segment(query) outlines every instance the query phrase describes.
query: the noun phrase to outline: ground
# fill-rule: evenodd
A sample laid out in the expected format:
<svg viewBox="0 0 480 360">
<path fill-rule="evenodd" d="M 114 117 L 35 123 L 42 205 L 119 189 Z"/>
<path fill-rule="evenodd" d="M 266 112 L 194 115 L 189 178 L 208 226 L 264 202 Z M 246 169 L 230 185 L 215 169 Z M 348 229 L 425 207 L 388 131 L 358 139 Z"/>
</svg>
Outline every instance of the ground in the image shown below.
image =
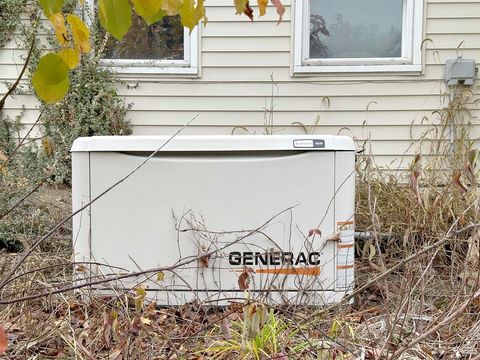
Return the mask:
<svg viewBox="0 0 480 360">
<path fill-rule="evenodd" d="M 146 301 L 141 287 L 115 297 L 82 297 L 80 292 L 70 291 L 44 296 L 36 295 L 71 284 L 72 270 L 69 224 L 57 231 L 50 240 L 34 251 L 17 270 L 12 282 L 1 288 L 0 325 L 5 332 L 8 345 L 3 358 L 8 359 L 239 359 L 301 359 L 475 359 L 480 349 L 480 303 L 477 283 L 461 276 L 465 271 L 469 258 L 461 255 L 472 243 L 472 230 L 465 236 L 454 236 L 440 246 L 432 246 L 435 242 L 422 243 L 413 237 L 409 240 L 419 243 L 408 248 L 402 245 L 405 235 L 379 236 L 376 254 L 362 254 L 363 249 L 371 246 L 363 241 L 357 241 L 356 288 L 366 287 L 354 297 L 354 303 L 322 308 L 284 306 L 274 307 L 248 301 L 232 303 L 227 308 L 203 307 L 193 303 L 180 307 L 162 308 Z M 53 222 L 70 213 L 70 190 L 47 187 L 30 199 L 32 206 L 48 213 Z M 4 275 L 24 255 L 2 251 L 0 267 Z M 25 236 L 24 240 L 27 250 L 33 241 Z M 393 268 L 389 275 L 379 280 L 374 279 Z M 358 207 L 357 211 L 359 218 L 366 208 Z M 2 335 L 0 330 L 0 353 L 2 349 Z M 435 240 L 443 240 L 440 234 Z M 404 261 L 413 256 L 413 261 Z"/>
</svg>

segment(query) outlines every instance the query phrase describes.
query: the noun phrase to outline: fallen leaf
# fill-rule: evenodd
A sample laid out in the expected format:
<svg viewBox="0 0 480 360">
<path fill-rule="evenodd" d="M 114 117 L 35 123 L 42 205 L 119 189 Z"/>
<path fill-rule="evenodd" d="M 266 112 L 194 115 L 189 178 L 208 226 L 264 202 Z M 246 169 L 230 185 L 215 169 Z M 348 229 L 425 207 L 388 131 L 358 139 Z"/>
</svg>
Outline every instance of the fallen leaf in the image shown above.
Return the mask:
<svg viewBox="0 0 480 360">
<path fill-rule="evenodd" d="M 121 360 L 123 358 L 122 355 L 123 349 L 119 348 L 119 349 L 114 350 L 110 355 L 108 359 L 111 360 Z"/>
<path fill-rule="evenodd" d="M 229 340 L 231 339 L 230 326 L 229 322 L 227 318 L 223 318 L 221 324 L 221 328 L 223 336 L 225 340 Z"/>
<path fill-rule="evenodd" d="M 142 323 L 143 324 L 147 325 L 151 325 L 152 321 L 151 319 L 144 317 L 140 317 L 140 319 Z"/>
<path fill-rule="evenodd" d="M 141 329 L 142 331 L 142 322 L 140 317 L 139 316 L 135 316 L 132 321 L 130 325 L 130 331 L 136 333 L 140 332 Z"/>
<path fill-rule="evenodd" d="M 0 323 L 0 355 L 4 355 L 8 348 L 8 340 L 4 329 L 2 325 Z"/>
</svg>

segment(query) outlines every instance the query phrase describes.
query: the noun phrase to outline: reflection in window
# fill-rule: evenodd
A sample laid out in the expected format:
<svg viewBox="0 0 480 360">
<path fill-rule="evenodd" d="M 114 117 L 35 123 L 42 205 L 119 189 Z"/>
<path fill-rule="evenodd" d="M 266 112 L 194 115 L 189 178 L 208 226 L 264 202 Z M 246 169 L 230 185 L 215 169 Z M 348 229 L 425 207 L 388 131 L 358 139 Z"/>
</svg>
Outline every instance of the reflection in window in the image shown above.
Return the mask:
<svg viewBox="0 0 480 360">
<path fill-rule="evenodd" d="M 403 0 L 310 0 L 310 58 L 369 58 L 402 57 L 402 24 Z"/>
<path fill-rule="evenodd" d="M 132 25 L 130 29 L 123 39 L 119 41 L 110 36 L 106 45 L 103 57 L 107 59 L 124 59 L 147 60 L 184 60 L 184 28 L 181 23 L 179 16 L 166 16 L 161 20 L 149 26 L 145 22 L 145 21 L 134 13 L 132 13 Z"/>
</svg>

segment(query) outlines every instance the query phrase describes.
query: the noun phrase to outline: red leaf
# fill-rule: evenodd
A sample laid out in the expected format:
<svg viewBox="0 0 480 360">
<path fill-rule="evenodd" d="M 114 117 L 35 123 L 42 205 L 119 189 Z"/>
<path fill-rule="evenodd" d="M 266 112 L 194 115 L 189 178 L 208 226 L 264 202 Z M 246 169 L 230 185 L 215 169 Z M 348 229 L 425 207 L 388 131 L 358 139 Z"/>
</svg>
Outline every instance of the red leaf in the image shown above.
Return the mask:
<svg viewBox="0 0 480 360">
<path fill-rule="evenodd" d="M 221 329 L 225 340 L 230 340 L 231 338 L 230 326 L 229 322 L 227 318 L 223 318 L 221 324 Z"/>
<path fill-rule="evenodd" d="M 244 9 L 244 14 L 249 17 L 252 22 L 254 20 L 253 11 L 253 10 L 250 5 L 248 1 L 247 0 L 245 11 Z"/>
<path fill-rule="evenodd" d="M 199 262 L 202 267 L 207 268 L 208 268 L 209 261 L 210 257 L 210 255 L 204 255 L 199 258 Z"/>
<path fill-rule="evenodd" d="M 462 194 L 467 192 L 468 190 L 464 184 L 461 181 L 460 176 L 461 178 L 461 173 L 459 172 L 455 174 L 454 174 L 452 178 L 452 180 L 453 184 L 457 187 Z"/>
<path fill-rule="evenodd" d="M 8 348 L 8 340 L 4 329 L 2 325 L 0 325 L 0 355 L 4 355 Z"/>
<path fill-rule="evenodd" d="M 142 331 L 142 322 L 139 316 L 135 316 L 132 321 L 130 325 L 130 331 L 134 333 L 136 333 L 140 332 L 141 329 Z"/>
<path fill-rule="evenodd" d="M 249 287 L 249 277 L 250 275 L 248 271 L 246 270 L 240 274 L 240 275 L 238 279 L 238 284 L 240 289 L 243 290 L 247 290 Z"/>
<path fill-rule="evenodd" d="M 316 228 L 315 229 L 311 229 L 308 231 L 308 235 L 309 237 L 315 234 L 319 235 L 320 236 L 321 236 L 321 232 L 320 229 Z"/>
<path fill-rule="evenodd" d="M 271 0 L 272 4 L 274 5 L 276 9 L 278 14 L 279 14 L 279 19 L 277 24 L 281 22 L 282 20 L 283 15 L 285 11 L 285 7 L 283 5 L 280 0 Z"/>
<path fill-rule="evenodd" d="M 420 205 L 422 203 L 419 188 L 419 182 L 420 172 L 417 170 L 415 170 L 410 173 L 409 179 L 409 183 L 410 189 L 415 196 L 417 200 L 417 201 Z"/>
</svg>

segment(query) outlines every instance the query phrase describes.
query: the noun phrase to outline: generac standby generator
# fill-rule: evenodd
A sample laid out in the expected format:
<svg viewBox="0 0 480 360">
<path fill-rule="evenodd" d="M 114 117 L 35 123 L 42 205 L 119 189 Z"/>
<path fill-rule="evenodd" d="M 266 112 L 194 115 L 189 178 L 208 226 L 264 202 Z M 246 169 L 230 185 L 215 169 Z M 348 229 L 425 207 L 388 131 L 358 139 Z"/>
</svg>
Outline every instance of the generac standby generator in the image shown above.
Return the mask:
<svg viewBox="0 0 480 360">
<path fill-rule="evenodd" d="M 352 289 L 354 278 L 354 168 L 355 154 L 353 141 L 349 137 L 312 135 L 298 136 L 254 136 L 156 136 L 94 137 L 77 139 L 72 146 L 73 178 L 73 211 L 79 209 L 131 172 L 157 149 L 163 148 L 130 176 L 72 218 L 75 261 L 90 263 L 76 267 L 78 277 L 96 280 L 113 275 L 123 278 L 91 287 L 98 293 L 121 293 L 142 282 L 150 299 L 156 300 L 159 305 L 177 305 L 196 300 L 204 304 L 226 304 L 229 300 L 243 299 L 246 285 L 251 297 L 273 304 L 299 304 L 320 305 L 338 301 Z M 171 269 L 124 278 L 124 274 L 165 267 Z"/>
</svg>

